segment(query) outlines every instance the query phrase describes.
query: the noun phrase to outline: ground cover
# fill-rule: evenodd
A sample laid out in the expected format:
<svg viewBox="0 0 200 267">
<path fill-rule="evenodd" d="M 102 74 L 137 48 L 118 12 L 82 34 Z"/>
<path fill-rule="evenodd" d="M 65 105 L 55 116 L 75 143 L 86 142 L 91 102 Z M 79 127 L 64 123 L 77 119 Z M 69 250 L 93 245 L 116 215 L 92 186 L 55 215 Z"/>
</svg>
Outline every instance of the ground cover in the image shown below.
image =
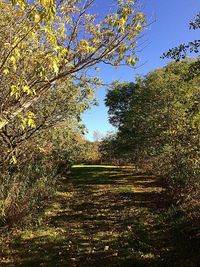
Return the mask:
<svg viewBox="0 0 200 267">
<path fill-rule="evenodd" d="M 25 230 L 14 230 L 11 236 L 2 231 L 2 241 L 0 266 L 81 266 L 85 267 L 144 266 L 161 266 L 196 267 L 200 261 L 197 240 L 192 238 L 188 239 L 187 230 L 187 225 L 182 218 L 173 208 L 169 208 L 164 189 L 160 179 L 154 175 L 135 170 L 131 167 L 97 166 L 88 166 L 81 165 L 73 167 L 71 173 L 59 179 L 59 188 L 51 202 L 46 205 L 46 209 L 42 213 L 37 225 Z"/>
</svg>

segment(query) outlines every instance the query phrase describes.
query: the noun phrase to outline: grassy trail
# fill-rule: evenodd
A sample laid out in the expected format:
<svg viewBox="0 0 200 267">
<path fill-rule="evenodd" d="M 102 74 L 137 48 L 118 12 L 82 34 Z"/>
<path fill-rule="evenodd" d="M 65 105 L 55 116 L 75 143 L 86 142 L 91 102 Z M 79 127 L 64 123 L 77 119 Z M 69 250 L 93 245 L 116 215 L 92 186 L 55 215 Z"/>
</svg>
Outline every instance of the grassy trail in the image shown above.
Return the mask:
<svg viewBox="0 0 200 267">
<path fill-rule="evenodd" d="M 2 257 L 0 266 L 32 266 L 105 267 L 163 266 L 194 267 L 198 266 L 198 259 L 191 243 L 181 232 L 177 232 L 168 219 L 168 214 L 163 196 L 164 190 L 157 179 L 153 176 L 142 173 L 138 174 L 127 168 L 123 169 L 105 166 L 74 166 L 71 174 L 63 178 L 60 182 L 60 189 L 46 210 L 41 219 L 40 225 L 28 230 L 15 233 L 12 240 L 2 248 Z"/>
</svg>

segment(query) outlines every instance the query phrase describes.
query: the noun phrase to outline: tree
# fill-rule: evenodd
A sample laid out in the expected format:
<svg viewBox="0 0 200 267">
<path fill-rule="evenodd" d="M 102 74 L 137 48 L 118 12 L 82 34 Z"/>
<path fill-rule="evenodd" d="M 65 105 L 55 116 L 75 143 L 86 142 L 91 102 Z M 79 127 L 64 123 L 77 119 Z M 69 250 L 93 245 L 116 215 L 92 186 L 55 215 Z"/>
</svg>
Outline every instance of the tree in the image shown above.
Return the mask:
<svg viewBox="0 0 200 267">
<path fill-rule="evenodd" d="M 174 48 L 169 49 L 169 51 L 163 54 L 162 57 L 163 58 L 168 57 L 166 58 L 171 58 L 177 60 L 183 59 L 187 56 L 188 52 L 191 53 L 197 53 L 199 52 L 200 44 L 200 40 L 194 40 L 186 44 L 181 44 L 178 46 Z M 189 28 L 195 30 L 199 29 L 200 27 L 200 13 L 198 13 L 195 19 L 189 23 Z"/>
<path fill-rule="evenodd" d="M 93 142 L 86 140 L 84 140 L 80 147 L 80 152 L 78 157 L 77 158 L 77 162 L 80 163 L 97 164 L 100 162 L 100 158 L 99 143 L 97 142 Z"/>
<path fill-rule="evenodd" d="M 108 15 L 101 21 L 93 13 L 92 7 L 94 0 L 82 1 L 20 1 L 0 2 L 1 51 L 0 76 L 0 101 L 1 105 L 0 114 L 0 133 L 2 144 L 1 162 L 13 157 L 14 162 L 18 146 L 38 131 L 51 126 L 65 119 L 79 122 L 81 114 L 93 100 L 93 88 L 101 83 L 98 78 L 88 76 L 86 71 L 92 66 L 101 62 L 117 65 L 125 61 L 132 66 L 137 58 L 133 49 L 139 34 L 145 22 L 143 14 L 133 10 L 137 6 L 131 1 L 119 1 L 117 11 Z"/>
<path fill-rule="evenodd" d="M 133 67 L 138 58 L 135 53 L 136 42 L 145 23 L 144 15 L 139 10 L 133 0 L 119 0 L 112 13 L 107 15 L 102 19 L 95 15 L 93 5 L 96 0 L 57 0 L 7 0 L 0 2 L 0 141 L 0 195 L 1 209 L 0 221 L 4 223 L 10 221 L 16 222 L 15 218 L 22 220 L 23 216 L 31 216 L 45 198 L 50 196 L 55 185 L 56 171 L 62 161 L 66 164 L 73 163 L 75 159 L 80 158 L 80 150 L 83 146 L 82 137 L 84 127 L 81 123 L 81 115 L 94 101 L 94 88 L 100 84 L 100 80 L 88 74 L 88 69 L 101 62 L 115 66 L 126 63 Z M 99 155 L 94 150 L 93 159 Z"/>
<path fill-rule="evenodd" d="M 16 1 L 0 2 L 1 53 L 0 56 L 1 87 L 0 98 L 1 102 L 0 119 L 0 129 L 13 122 L 16 117 L 21 116 L 28 118 L 27 111 L 47 92 L 53 87 L 57 87 L 57 82 L 61 79 L 86 82 L 88 78 L 85 71 L 90 67 L 102 62 L 116 66 L 124 62 L 130 65 L 134 65 L 137 59 L 134 50 L 138 36 L 145 23 L 145 19 L 142 13 L 137 11 L 135 3 L 131 0 L 123 1 L 118 1 L 118 7 L 115 13 L 108 14 L 101 22 L 90 9 L 95 0 L 81 1 L 78 0 L 74 1 L 28 1 L 22 0 Z"/>
<path fill-rule="evenodd" d="M 195 60 L 187 60 L 173 63 L 171 63 L 164 68 L 153 71 L 143 78 L 138 78 L 132 86 L 133 92 L 126 111 L 122 108 L 122 113 L 117 104 L 112 102 L 118 100 L 116 94 L 114 99 L 109 91 L 106 101 L 112 107 L 108 106 L 111 116 L 116 116 L 116 114 L 123 114 L 122 118 L 119 115 L 120 126 L 118 129 L 117 139 L 121 142 L 121 153 L 126 159 L 127 153 L 132 161 L 141 160 L 151 160 L 158 171 L 170 179 L 171 183 L 176 183 L 180 185 L 185 185 L 197 182 L 198 180 L 199 157 L 198 142 L 200 120 L 199 107 L 199 76 L 195 76 L 188 80 L 187 77 L 190 72 L 190 68 L 195 62 Z M 123 86 L 119 86 L 118 95 L 119 93 L 119 99 L 122 94 Z M 116 87 L 112 89 L 116 93 Z M 126 103 L 126 97 L 123 102 Z"/>
<path fill-rule="evenodd" d="M 109 115 L 109 120 L 112 125 L 116 127 L 120 127 L 121 123 L 123 123 L 125 114 L 126 114 L 128 108 L 130 103 L 131 97 L 134 91 L 134 83 L 128 83 L 126 82 L 121 84 L 117 81 L 112 84 L 112 88 L 108 90 L 105 100 L 105 105 L 109 107 L 108 113 Z"/>
<path fill-rule="evenodd" d="M 51 135 L 51 128 L 53 135 L 53 130 L 52 128 L 58 125 L 68 125 L 67 129 L 70 131 L 70 128 L 80 128 L 81 131 L 85 130 L 80 122 L 80 117 L 82 112 L 87 109 L 93 99 L 90 89 L 88 92 L 88 85 L 84 86 L 82 83 L 74 85 L 73 83 L 59 81 L 58 88 L 52 87 L 50 91 L 42 96 L 29 110 L 28 117 L 29 115 L 29 120 L 21 116 L 15 119 L 12 124 L 7 125 L 0 133 L 0 163 L 5 165 L 10 161 L 21 158 L 22 155 L 26 155 L 24 147 L 33 140 L 37 143 L 38 136 L 44 135 L 43 140 L 44 144 L 49 139 L 49 135 Z M 30 125 L 30 121 L 33 117 L 32 123 L 35 125 Z"/>
</svg>

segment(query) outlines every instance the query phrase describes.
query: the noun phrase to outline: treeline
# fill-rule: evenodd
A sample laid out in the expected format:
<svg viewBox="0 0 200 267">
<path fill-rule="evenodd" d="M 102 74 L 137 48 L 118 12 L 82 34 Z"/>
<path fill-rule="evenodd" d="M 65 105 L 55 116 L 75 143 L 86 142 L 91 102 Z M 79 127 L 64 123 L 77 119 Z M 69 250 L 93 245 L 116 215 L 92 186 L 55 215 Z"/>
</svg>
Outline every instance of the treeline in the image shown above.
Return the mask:
<svg viewBox="0 0 200 267">
<path fill-rule="evenodd" d="M 199 217 L 200 203 L 199 195 L 200 191 L 200 167 L 199 154 L 200 120 L 199 91 L 200 93 L 200 75 L 196 67 L 200 60 L 187 59 L 182 61 L 171 63 L 164 67 L 151 72 L 143 77 L 139 77 L 132 83 L 121 83 L 117 82 L 113 83 L 112 88 L 108 91 L 105 102 L 108 108 L 110 122 L 118 129 L 117 133 L 109 135 L 101 142 L 102 156 L 108 160 L 118 160 L 125 163 L 132 163 L 137 164 L 147 168 L 162 177 L 176 201 L 187 214 L 188 216 L 197 221 Z"/>
</svg>

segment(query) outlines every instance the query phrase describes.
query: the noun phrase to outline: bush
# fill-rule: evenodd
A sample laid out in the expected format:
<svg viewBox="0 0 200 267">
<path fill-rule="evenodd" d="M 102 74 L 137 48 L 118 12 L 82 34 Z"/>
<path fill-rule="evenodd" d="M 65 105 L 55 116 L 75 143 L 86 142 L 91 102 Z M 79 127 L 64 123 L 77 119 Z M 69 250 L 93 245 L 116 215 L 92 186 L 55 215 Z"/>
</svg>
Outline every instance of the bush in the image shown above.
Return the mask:
<svg viewBox="0 0 200 267">
<path fill-rule="evenodd" d="M 199 135 L 200 131 L 199 94 L 199 87 L 200 75 L 191 75 L 191 68 L 195 66 L 199 67 L 199 57 L 195 60 L 185 60 L 178 62 L 171 63 L 163 68 L 155 70 L 144 77 L 136 79 L 135 84 L 113 84 L 113 88 L 108 91 L 106 103 L 109 108 L 110 121 L 113 125 L 118 127 L 118 134 L 105 145 L 110 151 L 110 156 L 114 152 L 125 159 L 128 157 L 135 163 L 142 162 L 152 162 L 155 171 L 164 178 L 177 202 L 191 217 L 199 215 L 197 211 L 199 204 L 198 194 L 200 187 Z M 119 145 L 117 150 L 112 149 L 114 143 Z"/>
<path fill-rule="evenodd" d="M 0 178 L 0 226 L 7 225 L 11 226 L 16 225 L 22 225 L 34 220 L 37 211 L 41 208 L 43 204 L 43 200 L 47 199 L 52 195 L 56 188 L 55 185 L 54 172 L 49 172 L 49 163 L 44 164 L 44 159 L 42 163 L 41 161 L 36 162 L 36 161 L 29 163 L 30 164 L 19 171 L 8 171 L 1 173 Z"/>
</svg>

